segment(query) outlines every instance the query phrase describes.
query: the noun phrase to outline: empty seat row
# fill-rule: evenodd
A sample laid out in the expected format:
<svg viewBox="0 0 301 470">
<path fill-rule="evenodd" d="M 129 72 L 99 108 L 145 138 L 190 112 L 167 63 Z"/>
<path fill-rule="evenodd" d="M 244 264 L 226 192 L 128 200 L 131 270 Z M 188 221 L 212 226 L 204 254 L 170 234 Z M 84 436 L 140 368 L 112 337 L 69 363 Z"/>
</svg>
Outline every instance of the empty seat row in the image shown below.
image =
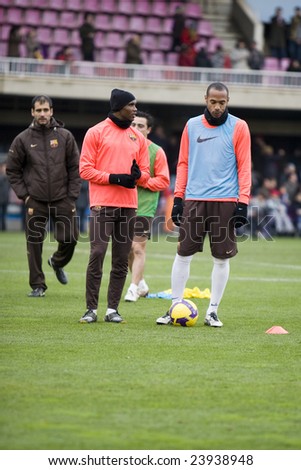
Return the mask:
<svg viewBox="0 0 301 470">
<path fill-rule="evenodd" d="M 130 1 L 118 0 L 14 0 L 13 5 L 22 8 L 33 8 L 41 10 L 51 9 L 61 11 L 68 10 L 66 11 L 82 12 L 89 11 L 93 13 L 103 12 L 112 14 L 121 13 L 128 16 L 132 16 L 133 14 L 147 16 L 151 15 L 163 18 L 174 15 L 176 7 L 183 3 L 180 1 L 172 1 L 154 0 L 150 1 L 146 0 L 134 0 Z M 191 1 L 185 4 L 185 13 L 187 18 L 199 18 L 203 15 L 200 3 Z M 1 5 L 11 7 L 13 2 L 10 0 L 1 0 Z"/>
</svg>

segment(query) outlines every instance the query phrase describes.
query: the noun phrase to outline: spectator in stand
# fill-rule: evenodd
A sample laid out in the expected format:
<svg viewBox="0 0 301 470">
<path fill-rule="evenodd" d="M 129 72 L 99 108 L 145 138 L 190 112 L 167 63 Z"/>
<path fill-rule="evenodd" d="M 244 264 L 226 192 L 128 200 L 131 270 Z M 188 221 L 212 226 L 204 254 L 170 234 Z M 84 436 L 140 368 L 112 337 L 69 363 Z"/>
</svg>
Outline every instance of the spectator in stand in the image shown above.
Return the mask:
<svg viewBox="0 0 301 470">
<path fill-rule="evenodd" d="M 203 67 L 208 68 L 212 67 L 212 63 L 208 54 L 204 47 L 201 47 L 197 53 L 196 52 L 195 61 L 195 66 L 198 67 Z"/>
<path fill-rule="evenodd" d="M 275 11 L 275 15 L 271 19 L 269 27 L 269 31 L 268 44 L 270 53 L 272 57 L 277 57 L 280 63 L 281 59 L 287 56 L 286 43 L 287 45 L 287 26 L 282 14 L 283 11 L 281 7 L 277 7 Z"/>
<path fill-rule="evenodd" d="M 291 59 L 288 68 L 286 70 L 289 72 L 301 72 L 301 63 L 296 59 Z"/>
<path fill-rule="evenodd" d="M 211 58 L 212 67 L 217 68 L 224 68 L 225 66 L 225 52 L 222 45 L 220 44 L 219 43 L 216 47 L 216 50 L 212 53 Z"/>
<path fill-rule="evenodd" d="M 13 25 L 10 30 L 8 41 L 8 57 L 20 57 L 20 44 L 22 43 L 23 39 L 21 26 L 17 25 Z"/>
<path fill-rule="evenodd" d="M 60 60 L 68 62 L 70 62 L 74 60 L 74 59 L 71 46 L 64 46 L 56 53 L 55 58 L 56 60 Z"/>
<path fill-rule="evenodd" d="M 190 21 L 184 28 L 182 31 L 181 36 L 181 45 L 185 44 L 189 46 L 193 46 L 194 47 L 197 42 L 199 38 L 199 36 L 197 30 L 197 22 L 195 21 Z"/>
<path fill-rule="evenodd" d="M 253 70 L 260 70 L 263 68 L 264 64 L 264 54 L 258 49 L 256 41 L 252 41 L 250 45 L 250 51 L 249 56 L 247 61 L 248 63 L 249 68 Z"/>
<path fill-rule="evenodd" d="M 179 66 L 192 67 L 196 66 L 195 65 L 196 56 L 196 52 L 193 45 L 183 44 L 182 43 L 181 49 L 179 54 L 178 63 Z"/>
<path fill-rule="evenodd" d="M 94 52 L 95 48 L 94 41 L 95 32 L 94 21 L 94 16 L 91 12 L 86 12 L 84 16 L 84 22 L 79 30 L 81 41 L 81 47 L 82 57 L 84 61 L 94 61 Z"/>
<path fill-rule="evenodd" d="M 249 69 L 248 60 L 249 60 L 250 52 L 247 48 L 246 45 L 245 41 L 243 39 L 239 39 L 234 47 L 231 52 L 230 55 L 232 67 L 234 69 L 239 69 L 244 70 Z"/>
<path fill-rule="evenodd" d="M 38 49 L 41 50 L 41 46 L 38 40 L 37 35 L 37 29 L 33 27 L 27 31 L 26 38 L 26 49 L 27 57 L 30 58 L 34 58 L 35 51 Z"/>
<path fill-rule="evenodd" d="M 299 186 L 298 190 L 295 196 L 291 206 L 291 210 L 293 223 L 296 230 L 296 236 L 297 234 L 300 238 L 301 236 L 301 186 Z"/>
<path fill-rule="evenodd" d="M 301 63 L 301 10 L 300 6 L 295 8 L 295 13 L 291 20 L 291 22 L 289 28 L 289 54 L 291 59 L 295 59 Z"/>
<path fill-rule="evenodd" d="M 126 48 L 126 52 L 125 63 L 130 64 L 143 64 L 143 62 L 141 54 L 141 40 L 140 35 L 136 34 L 135 34 L 127 41 Z"/>
<path fill-rule="evenodd" d="M 7 175 L 6 174 L 6 163 L 0 163 L 0 231 L 6 231 L 6 221 L 7 209 L 9 201 L 9 196 L 10 186 Z"/>
<path fill-rule="evenodd" d="M 174 20 L 173 18 L 172 36 L 173 40 L 171 48 L 171 52 L 179 52 L 182 44 L 181 39 L 182 32 L 185 27 L 185 15 L 183 6 L 177 6 L 175 11 Z"/>
</svg>

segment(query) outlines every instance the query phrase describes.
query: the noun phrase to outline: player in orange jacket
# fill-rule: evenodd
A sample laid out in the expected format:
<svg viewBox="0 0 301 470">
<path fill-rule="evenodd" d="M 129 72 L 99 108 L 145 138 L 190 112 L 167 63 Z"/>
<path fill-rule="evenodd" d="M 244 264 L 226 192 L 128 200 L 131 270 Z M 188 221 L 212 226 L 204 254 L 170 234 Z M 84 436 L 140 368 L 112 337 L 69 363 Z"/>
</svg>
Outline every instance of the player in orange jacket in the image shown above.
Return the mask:
<svg viewBox="0 0 301 470">
<path fill-rule="evenodd" d="M 132 93 L 118 89 L 112 89 L 110 101 L 111 111 L 105 120 L 88 129 L 84 139 L 80 159 L 80 177 L 89 181 L 89 193 L 91 213 L 90 220 L 90 256 L 86 276 L 86 298 L 87 310 L 80 319 L 80 323 L 92 323 L 97 321 L 97 313 L 99 294 L 103 272 L 103 264 L 109 241 L 112 238 L 112 262 L 107 295 L 107 307 L 104 320 L 108 322 L 121 323 L 123 319 L 119 313 L 118 308 L 128 270 L 128 258 L 132 243 L 138 202 L 137 189 L 137 181 L 142 184 L 146 183 L 150 176 L 149 169 L 149 161 L 147 141 L 139 131 L 130 126 L 137 112 L 136 99 Z"/>
</svg>

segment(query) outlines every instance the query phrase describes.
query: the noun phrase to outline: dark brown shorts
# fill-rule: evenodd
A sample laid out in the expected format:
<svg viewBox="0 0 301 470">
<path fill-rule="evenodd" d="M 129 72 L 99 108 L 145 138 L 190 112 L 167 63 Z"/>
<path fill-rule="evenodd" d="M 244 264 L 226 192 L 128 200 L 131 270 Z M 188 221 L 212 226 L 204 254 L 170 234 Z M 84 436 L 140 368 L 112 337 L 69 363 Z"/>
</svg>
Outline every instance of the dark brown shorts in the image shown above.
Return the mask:
<svg viewBox="0 0 301 470">
<path fill-rule="evenodd" d="M 182 256 L 189 256 L 203 250 L 204 240 L 208 232 L 212 256 L 221 259 L 231 258 L 237 254 L 237 246 L 233 220 L 233 216 L 236 206 L 236 202 L 190 201 L 186 201 L 183 213 L 183 222 L 180 227 L 179 232 L 179 239 L 178 254 Z"/>
<path fill-rule="evenodd" d="M 153 218 L 152 217 L 142 216 L 136 216 L 135 226 L 134 231 L 134 235 L 140 237 L 145 237 L 150 240 L 151 234 L 151 226 Z"/>
</svg>

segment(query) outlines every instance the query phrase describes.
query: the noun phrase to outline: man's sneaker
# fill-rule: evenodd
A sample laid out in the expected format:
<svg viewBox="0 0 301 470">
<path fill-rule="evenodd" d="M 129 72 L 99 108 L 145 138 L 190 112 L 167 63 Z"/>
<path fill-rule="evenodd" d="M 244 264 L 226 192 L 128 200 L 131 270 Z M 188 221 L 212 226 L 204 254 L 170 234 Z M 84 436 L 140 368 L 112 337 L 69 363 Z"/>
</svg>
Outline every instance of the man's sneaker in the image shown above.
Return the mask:
<svg viewBox="0 0 301 470">
<path fill-rule="evenodd" d="M 171 324 L 171 318 L 168 311 L 167 313 L 166 313 L 166 314 L 158 318 L 156 322 L 159 325 L 166 325 Z"/>
<path fill-rule="evenodd" d="M 68 279 L 63 269 L 63 268 L 58 267 L 53 263 L 52 258 L 52 257 L 48 259 L 48 263 L 50 267 L 52 267 L 54 271 L 59 282 L 64 285 L 68 283 Z"/>
<path fill-rule="evenodd" d="M 135 288 L 131 285 L 128 289 L 128 290 L 124 298 L 125 301 L 130 302 L 135 302 L 139 299 L 139 295 L 137 291 L 137 288 Z"/>
<path fill-rule="evenodd" d="M 138 291 L 137 291 L 139 296 L 141 297 L 145 297 L 147 296 L 149 292 L 149 288 L 144 279 L 143 279 L 139 282 L 138 287 Z"/>
<path fill-rule="evenodd" d="M 45 290 L 43 288 L 39 287 L 34 289 L 28 294 L 28 297 L 44 297 L 45 295 Z"/>
<path fill-rule="evenodd" d="M 223 323 L 219 320 L 217 314 L 214 312 L 212 312 L 208 314 L 207 313 L 204 322 L 205 325 L 212 327 L 222 327 L 223 325 Z"/>
<path fill-rule="evenodd" d="M 85 313 L 80 319 L 79 322 L 82 323 L 88 323 L 97 322 L 97 315 L 92 309 L 88 309 Z"/>
<path fill-rule="evenodd" d="M 119 311 L 114 311 L 116 312 L 107 313 L 104 318 L 104 321 L 107 322 L 119 323 L 123 323 L 125 322 L 118 312 Z"/>
</svg>

